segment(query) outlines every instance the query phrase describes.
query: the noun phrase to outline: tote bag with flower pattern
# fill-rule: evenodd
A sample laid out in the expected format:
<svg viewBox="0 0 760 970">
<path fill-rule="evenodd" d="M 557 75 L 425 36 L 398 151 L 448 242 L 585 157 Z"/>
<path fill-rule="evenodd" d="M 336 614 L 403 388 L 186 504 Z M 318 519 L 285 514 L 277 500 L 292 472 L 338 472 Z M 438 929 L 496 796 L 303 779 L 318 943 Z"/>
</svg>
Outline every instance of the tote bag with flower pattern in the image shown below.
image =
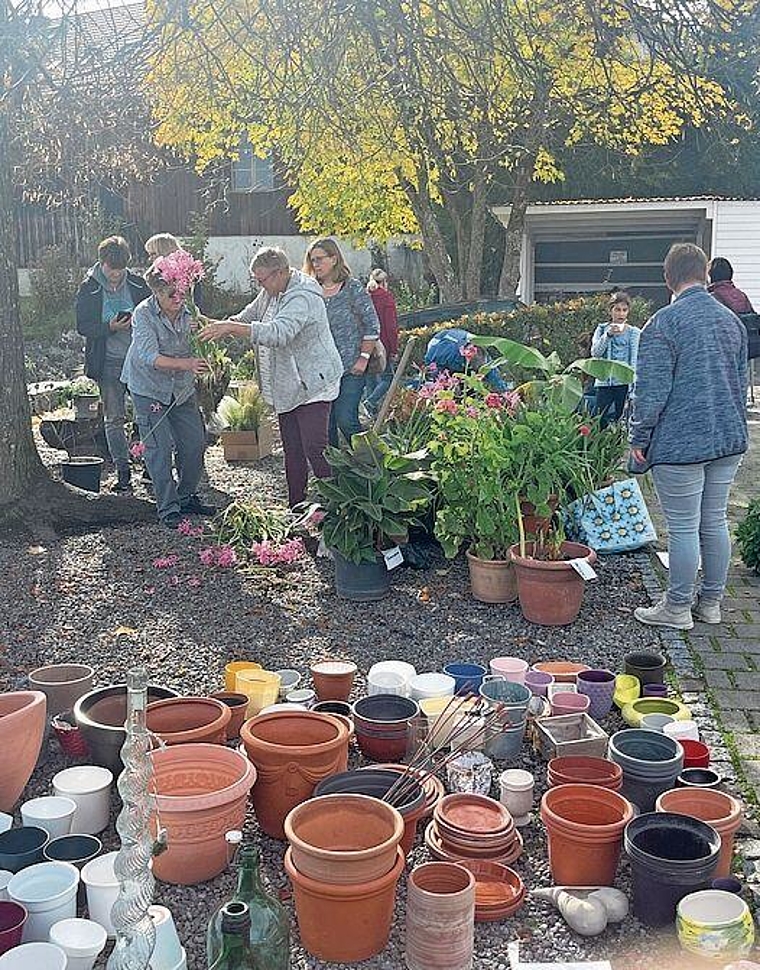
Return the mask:
<svg viewBox="0 0 760 970">
<path fill-rule="evenodd" d="M 569 504 L 564 510 L 567 538 L 586 544 L 598 553 L 617 553 L 635 550 L 657 540 L 657 535 L 638 483 L 633 477 L 600 489 Z"/>
</svg>

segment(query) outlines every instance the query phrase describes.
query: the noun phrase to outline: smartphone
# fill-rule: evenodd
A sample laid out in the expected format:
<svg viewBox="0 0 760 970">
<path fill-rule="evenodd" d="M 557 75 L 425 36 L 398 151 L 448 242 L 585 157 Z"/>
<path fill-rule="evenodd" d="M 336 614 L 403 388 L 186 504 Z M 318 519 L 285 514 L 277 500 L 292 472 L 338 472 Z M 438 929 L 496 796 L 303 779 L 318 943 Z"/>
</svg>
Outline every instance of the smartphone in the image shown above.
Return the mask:
<svg viewBox="0 0 760 970">
<path fill-rule="evenodd" d="M 122 322 L 126 321 L 131 319 L 132 313 L 129 311 L 119 311 L 116 315 L 117 321 Z"/>
</svg>

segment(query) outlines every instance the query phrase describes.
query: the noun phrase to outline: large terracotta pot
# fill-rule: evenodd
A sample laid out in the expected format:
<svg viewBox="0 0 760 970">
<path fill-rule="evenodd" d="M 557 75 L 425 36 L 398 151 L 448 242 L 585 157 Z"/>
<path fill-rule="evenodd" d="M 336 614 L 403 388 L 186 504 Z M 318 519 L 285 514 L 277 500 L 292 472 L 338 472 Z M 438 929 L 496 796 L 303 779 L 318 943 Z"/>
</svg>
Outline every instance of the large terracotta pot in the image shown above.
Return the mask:
<svg viewBox="0 0 760 970">
<path fill-rule="evenodd" d="M 233 749 L 213 744 L 189 743 L 152 752 L 157 806 L 161 825 L 167 830 L 168 848 L 153 859 L 153 874 L 161 881 L 185 885 L 192 885 L 213 878 L 223 871 L 228 863 L 225 832 L 243 827 L 248 794 L 256 779 L 256 769 L 243 754 Z"/>
<path fill-rule="evenodd" d="M 548 835 L 549 859 L 553 880 L 558 885 L 581 886 L 613 886 L 622 845 L 625 826 L 633 818 L 634 810 L 630 802 L 621 795 L 608 789 L 590 785 L 572 784 L 549 789 L 543 796 L 540 813 Z"/>
<path fill-rule="evenodd" d="M 248 720 L 241 729 L 241 736 L 247 755 L 258 771 L 258 782 L 253 792 L 253 802 L 259 825 L 265 833 L 275 838 L 285 839 L 284 820 L 290 810 L 311 796 L 315 786 L 322 778 L 347 769 L 349 730 L 345 722 L 330 715 L 290 710 L 262 715 Z"/>
<path fill-rule="evenodd" d="M 470 970 L 473 959 L 476 881 L 474 875 L 464 867 L 449 862 L 434 862 L 421 865 L 412 870 L 408 880 L 406 914 L 406 966 L 411 970 Z"/>
<path fill-rule="evenodd" d="M 549 787 L 554 787 L 566 784 L 579 784 L 592 785 L 618 791 L 622 788 L 623 778 L 622 768 L 617 764 L 604 758 L 580 756 L 562 756 L 550 760 L 547 767 L 547 779 Z"/>
<path fill-rule="evenodd" d="M 735 835 L 743 820 L 743 806 L 739 800 L 728 794 L 710 789 L 705 790 L 691 787 L 670 790 L 662 793 L 657 799 L 655 808 L 659 812 L 667 812 L 690 816 L 706 822 L 717 831 L 721 839 L 721 849 L 715 874 L 716 878 L 730 875 Z"/>
<path fill-rule="evenodd" d="M 295 906 L 301 940 L 305 949 L 320 960 L 339 963 L 355 963 L 367 959 L 383 950 L 388 943 L 395 902 L 396 885 L 404 867 L 404 854 L 398 848 L 396 862 L 391 871 L 378 879 L 359 885 L 332 885 L 309 878 L 299 873 L 292 861 L 292 848 L 285 853 L 285 867 L 293 885 Z"/>
<path fill-rule="evenodd" d="M 56 664 L 39 667 L 29 673 L 29 685 L 31 689 L 43 691 L 47 698 L 47 717 L 49 718 L 64 711 L 71 710 L 79 697 L 92 690 L 94 671 L 91 666 L 83 664 Z"/>
<path fill-rule="evenodd" d="M 157 701 L 149 704 L 147 708 L 146 721 L 148 729 L 156 734 L 168 745 L 172 745 L 196 742 L 201 743 L 222 744 L 226 741 L 227 727 L 231 718 L 231 709 L 218 699 L 199 697 L 181 697 Z"/>
<path fill-rule="evenodd" d="M 11 812 L 33 772 L 40 752 L 46 721 L 46 695 L 40 691 L 20 691 L 0 694 L 0 811 Z"/>
<path fill-rule="evenodd" d="M 519 600 L 523 616 L 531 622 L 543 625 L 568 625 L 577 618 L 583 598 L 584 580 L 566 560 L 571 559 L 583 559 L 590 565 L 597 560 L 593 549 L 579 543 L 563 542 L 560 548 L 561 554 L 565 559 L 554 561 L 531 559 L 534 544 L 530 542 L 526 545 L 526 557 L 521 556 L 519 544 L 510 547 L 510 557 L 515 565 Z"/>
<path fill-rule="evenodd" d="M 481 602 L 492 603 L 511 603 L 517 598 L 517 584 L 513 564 L 508 560 L 485 560 L 473 555 L 468 549 L 466 554 L 469 569 L 471 590 L 473 598 Z"/>
<path fill-rule="evenodd" d="M 291 847 L 291 857 L 294 865 L 300 873 L 311 878 L 336 885 L 360 884 L 382 877 L 395 866 L 398 846 L 404 831 L 404 820 L 396 808 L 374 797 L 358 794 L 332 794 L 317 797 L 295 807 L 285 819 L 284 830 Z"/>
</svg>

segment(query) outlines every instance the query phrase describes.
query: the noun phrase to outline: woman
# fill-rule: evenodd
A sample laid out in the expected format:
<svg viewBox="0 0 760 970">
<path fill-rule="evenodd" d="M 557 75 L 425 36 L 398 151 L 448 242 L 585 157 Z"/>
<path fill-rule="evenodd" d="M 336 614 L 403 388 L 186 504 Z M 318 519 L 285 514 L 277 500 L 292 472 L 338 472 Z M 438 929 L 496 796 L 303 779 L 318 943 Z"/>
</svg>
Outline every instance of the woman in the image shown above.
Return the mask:
<svg viewBox="0 0 760 970">
<path fill-rule="evenodd" d="M 358 279 L 353 278 L 337 244 L 333 239 L 323 238 L 313 243 L 307 251 L 303 268 L 305 273 L 316 278 L 322 289 L 330 329 L 343 365 L 343 374 L 338 395 L 333 404 L 330 416 L 329 443 L 338 447 L 340 433 L 347 441 L 362 430 L 358 415 L 359 404 L 364 392 L 367 366 L 374 346 L 380 335 L 380 324 L 371 299 Z"/>
<path fill-rule="evenodd" d="M 639 330 L 628 323 L 631 304 L 631 298 L 627 293 L 621 291 L 613 294 L 609 299 L 610 321 L 597 326 L 591 342 L 591 353 L 593 357 L 628 364 L 635 372 L 640 334 Z M 630 387 L 613 377 L 603 379 L 597 378 L 595 382 L 596 394 L 595 411 L 602 416 L 602 427 L 619 420 L 623 414 Z"/>
<path fill-rule="evenodd" d="M 721 623 L 720 605 L 724 592 L 731 547 L 726 515 L 730 487 L 748 443 L 745 407 L 747 384 L 747 339 L 745 327 L 730 310 L 712 298 L 706 289 L 707 258 L 702 250 L 693 244 L 674 244 L 664 262 L 665 281 L 675 297 L 670 305 L 656 312 L 641 332 L 630 434 L 632 466 L 638 474 L 650 468 L 668 527 L 669 569 L 667 593 L 657 605 L 635 609 L 635 617 L 642 623 L 687 630 L 693 627 L 693 617 L 710 624 Z M 701 551 L 703 577 L 698 601 L 693 600 Z"/>
<path fill-rule="evenodd" d="M 203 503 L 195 493 L 203 471 L 205 431 L 195 396 L 195 376 L 207 370 L 206 362 L 193 354 L 190 346 L 191 316 L 184 304 L 183 295 L 163 279 L 155 263 L 146 272 L 145 279 L 153 295 L 136 306 L 132 320 L 133 338 L 123 366 L 121 377 L 131 394 L 144 451 L 144 460 L 152 481 L 160 522 L 174 530 L 187 514 L 214 515 L 216 509 Z M 176 452 L 178 479 L 176 484 L 172 472 L 172 452 Z"/>
<path fill-rule="evenodd" d="M 204 342 L 230 336 L 240 336 L 250 339 L 255 348 L 260 389 L 264 398 L 277 413 L 284 452 L 289 504 L 293 506 L 305 501 L 309 463 L 316 477 L 328 478 L 332 473 L 323 453 L 328 441 L 328 427 L 331 404 L 338 395 L 343 367 L 330 330 L 324 301 L 318 284 L 303 273 L 290 267 L 286 253 L 277 247 L 258 250 L 249 269 L 262 289 L 256 299 L 228 321 L 207 321 L 199 336 Z"/>
<path fill-rule="evenodd" d="M 380 322 L 380 339 L 385 349 L 387 361 L 386 367 L 382 374 L 366 376 L 367 395 L 366 405 L 371 414 L 376 413 L 391 383 L 398 354 L 398 319 L 395 298 L 389 288 L 387 272 L 379 268 L 372 270 L 366 287 Z"/>
<path fill-rule="evenodd" d="M 707 289 L 713 297 L 737 314 L 747 314 L 755 312 L 747 295 L 733 283 L 733 268 L 728 259 L 721 257 L 715 257 L 709 264 L 709 276 L 710 284 Z"/>
<path fill-rule="evenodd" d="M 166 256 L 182 248 L 180 243 L 176 236 L 170 233 L 158 233 L 148 238 L 145 243 L 145 250 L 147 254 L 152 261 L 162 256 Z"/>
</svg>

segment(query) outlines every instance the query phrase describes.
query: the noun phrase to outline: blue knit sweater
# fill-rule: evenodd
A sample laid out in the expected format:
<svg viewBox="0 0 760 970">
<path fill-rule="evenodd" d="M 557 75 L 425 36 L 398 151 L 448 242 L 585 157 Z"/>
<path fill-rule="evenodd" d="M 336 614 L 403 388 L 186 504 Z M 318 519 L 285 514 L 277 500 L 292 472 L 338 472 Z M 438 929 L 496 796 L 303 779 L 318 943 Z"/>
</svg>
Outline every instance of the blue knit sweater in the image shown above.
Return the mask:
<svg viewBox="0 0 760 970">
<path fill-rule="evenodd" d="M 719 303 L 700 285 L 684 291 L 668 306 L 656 311 L 642 331 L 639 346 L 630 431 L 630 445 L 645 452 L 646 464 L 632 469 L 639 473 L 656 464 L 685 464 L 698 463 L 745 452 L 748 446 L 746 413 L 747 367 L 747 331 L 734 313 Z"/>
</svg>

